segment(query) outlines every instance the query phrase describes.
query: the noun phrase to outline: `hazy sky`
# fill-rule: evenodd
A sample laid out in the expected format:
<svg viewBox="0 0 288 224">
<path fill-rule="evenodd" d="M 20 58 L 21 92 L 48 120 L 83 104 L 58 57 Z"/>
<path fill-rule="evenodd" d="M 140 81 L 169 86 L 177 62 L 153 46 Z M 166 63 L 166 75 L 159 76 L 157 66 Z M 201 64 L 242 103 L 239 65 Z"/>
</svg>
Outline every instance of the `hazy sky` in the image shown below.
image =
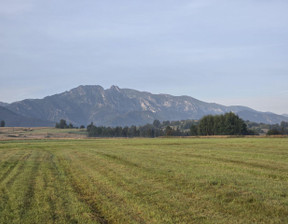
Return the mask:
<svg viewBox="0 0 288 224">
<path fill-rule="evenodd" d="M 147 91 L 154 93 L 166 93 L 174 95 L 188 95 L 207 102 L 214 102 L 226 105 L 245 105 L 261 111 L 269 111 L 281 114 L 288 113 L 288 0 L 147 0 L 143 1 L 137 0 L 85 0 L 81 1 L 75 0 L 0 0 L 0 102 L 11 102 L 28 98 L 39 98 L 68 90 L 81 85 L 102 85 L 105 89 L 117 84 L 120 88 L 129 88 Z"/>
</svg>

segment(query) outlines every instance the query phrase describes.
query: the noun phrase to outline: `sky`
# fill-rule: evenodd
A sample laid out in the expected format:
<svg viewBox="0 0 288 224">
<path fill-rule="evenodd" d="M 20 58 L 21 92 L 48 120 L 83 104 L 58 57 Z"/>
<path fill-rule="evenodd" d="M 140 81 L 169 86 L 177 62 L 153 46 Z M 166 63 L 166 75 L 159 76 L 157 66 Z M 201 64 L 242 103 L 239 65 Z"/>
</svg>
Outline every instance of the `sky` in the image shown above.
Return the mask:
<svg viewBox="0 0 288 224">
<path fill-rule="evenodd" d="M 81 1 L 75 0 L 0 0 L 0 101 L 9 103 L 29 98 L 40 98 L 69 90 L 80 85 L 101 85 L 106 89 L 113 85 L 155 93 L 164 93 L 178 96 L 187 95 L 206 102 L 213 102 L 225 105 L 244 105 L 263 112 L 269 111 L 280 114 L 288 113 L 288 0 L 147 0 L 143 1 L 137 0 L 85 0 Z"/>
</svg>

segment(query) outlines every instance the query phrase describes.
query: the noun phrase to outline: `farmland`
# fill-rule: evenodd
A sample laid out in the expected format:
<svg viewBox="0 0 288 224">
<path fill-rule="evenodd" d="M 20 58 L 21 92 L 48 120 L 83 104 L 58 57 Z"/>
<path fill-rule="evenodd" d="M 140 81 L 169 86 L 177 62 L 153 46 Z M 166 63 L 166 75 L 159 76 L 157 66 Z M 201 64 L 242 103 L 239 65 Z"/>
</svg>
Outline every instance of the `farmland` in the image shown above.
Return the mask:
<svg viewBox="0 0 288 224">
<path fill-rule="evenodd" d="M 69 139 L 15 140 L 0 141 L 0 223 L 288 223 L 288 138 L 172 138 L 136 139 L 85 139 L 73 140 Z"/>
<path fill-rule="evenodd" d="M 73 139 L 86 138 L 87 133 L 85 129 L 59 129 L 47 127 L 35 127 L 31 128 L 19 127 L 1 127 L 0 130 L 0 140 L 13 140 L 26 139 L 24 140 L 33 139 L 61 139 L 65 138 L 66 139 Z"/>
</svg>

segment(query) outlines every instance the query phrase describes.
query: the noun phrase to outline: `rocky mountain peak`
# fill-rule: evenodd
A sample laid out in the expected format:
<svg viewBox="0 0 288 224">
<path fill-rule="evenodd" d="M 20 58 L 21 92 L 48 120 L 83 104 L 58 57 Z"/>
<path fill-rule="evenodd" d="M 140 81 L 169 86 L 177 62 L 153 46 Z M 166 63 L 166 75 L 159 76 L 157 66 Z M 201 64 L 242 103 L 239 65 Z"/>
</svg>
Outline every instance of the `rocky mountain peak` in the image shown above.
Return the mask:
<svg viewBox="0 0 288 224">
<path fill-rule="evenodd" d="M 114 85 L 113 84 L 110 88 L 110 90 L 118 92 L 120 92 L 120 88 L 118 86 Z"/>
</svg>

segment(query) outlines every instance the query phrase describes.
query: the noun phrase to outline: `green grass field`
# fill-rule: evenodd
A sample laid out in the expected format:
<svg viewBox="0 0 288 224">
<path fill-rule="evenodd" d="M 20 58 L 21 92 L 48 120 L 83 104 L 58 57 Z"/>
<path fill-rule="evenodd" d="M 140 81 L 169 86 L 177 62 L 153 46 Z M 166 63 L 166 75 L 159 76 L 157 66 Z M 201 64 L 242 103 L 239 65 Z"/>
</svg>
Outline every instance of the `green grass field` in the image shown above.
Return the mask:
<svg viewBox="0 0 288 224">
<path fill-rule="evenodd" d="M 206 139 L 194 138 L 160 138 L 156 139 L 107 139 L 85 140 L 44 140 L 0 141 L 0 223 L 135 223 L 288 223 L 288 138 L 212 138 Z"/>
</svg>

